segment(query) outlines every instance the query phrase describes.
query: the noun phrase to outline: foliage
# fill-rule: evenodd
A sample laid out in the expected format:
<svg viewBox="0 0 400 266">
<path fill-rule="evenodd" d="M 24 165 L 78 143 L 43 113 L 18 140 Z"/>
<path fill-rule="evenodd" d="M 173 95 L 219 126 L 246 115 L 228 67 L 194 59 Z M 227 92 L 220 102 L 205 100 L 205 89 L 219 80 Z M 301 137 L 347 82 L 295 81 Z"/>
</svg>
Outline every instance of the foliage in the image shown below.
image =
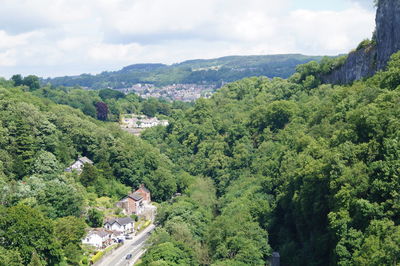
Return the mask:
<svg viewBox="0 0 400 266">
<path fill-rule="evenodd" d="M 226 85 L 210 99 L 197 101 L 193 108 L 173 114 L 168 128 L 151 130 L 142 136 L 159 147 L 173 162 L 191 175 L 212 178 L 219 199 L 217 209 L 209 215 L 206 200 L 194 203 L 189 191 L 168 204 L 162 204 L 158 218 L 165 231 L 155 234 L 172 248 L 177 240 L 193 248 L 200 241 L 200 249 L 208 249 L 208 259 L 206 264 L 225 265 L 263 265 L 273 250 L 279 251 L 284 265 L 397 265 L 399 260 L 398 226 L 400 214 L 399 195 L 400 185 L 398 177 L 400 155 L 398 151 L 400 125 L 397 121 L 399 115 L 400 53 L 393 55 L 386 71 L 379 72 L 372 78 L 346 86 L 332 86 L 328 84 L 319 84 L 318 77 L 330 71 L 336 63 L 325 60 L 320 64 L 313 62 L 297 67 L 298 71 L 289 80 L 275 79 L 251 78 Z M 194 249 L 198 257 L 202 253 Z"/>
<path fill-rule="evenodd" d="M 356 50 L 357 51 L 370 47 L 376 45 L 376 43 L 372 40 L 366 39 L 361 42 L 360 43 L 357 47 Z"/>
<path fill-rule="evenodd" d="M 104 214 L 100 211 L 96 209 L 90 209 L 88 212 L 87 218 L 87 222 L 90 227 L 102 227 L 104 218 Z"/>
<path fill-rule="evenodd" d="M 10 250 L 3 248 L 5 247 L 0 246 L 0 265 L 14 266 L 18 266 L 23 265 L 21 257 L 18 251 L 16 250 Z"/>
<path fill-rule="evenodd" d="M 24 263 L 27 264 L 31 261 L 31 257 L 36 257 L 32 254 L 37 253 L 39 260 L 46 260 L 48 264 L 53 265 L 61 261 L 61 248 L 54 235 L 54 227 L 52 221 L 45 217 L 38 211 L 29 207 L 20 205 L 9 208 L 0 207 L 0 246 L 8 248 L 6 249 L 18 250 Z"/>
<path fill-rule="evenodd" d="M 103 251 L 98 251 L 90 260 L 92 264 L 96 263 L 98 261 L 103 257 L 104 253 Z"/>
<path fill-rule="evenodd" d="M 33 75 L 30 75 L 24 78 L 19 74 L 11 76 L 11 79 L 13 82 L 15 86 L 26 86 L 32 91 L 36 90 L 40 88 L 40 82 L 38 77 Z"/>
<path fill-rule="evenodd" d="M 92 226 L 102 227 L 103 216 L 89 206 L 96 203 L 96 198 L 106 196 L 110 198 L 112 205 L 135 186 L 143 183 L 155 191 L 153 200 L 169 199 L 178 189 L 174 175 L 180 176 L 182 171 L 156 149 L 144 141 L 122 131 L 116 126 L 90 118 L 77 109 L 54 103 L 46 97 L 36 97 L 47 91 L 45 87 L 31 92 L 22 83 L 20 88 L 12 85 L 19 79 L 15 76 L 13 82 L 0 79 L 0 233 L 0 248 L 3 252 L 0 257 L 0 261 L 11 265 L 16 264 L 55 265 L 62 263 L 77 265 L 82 256 L 80 240 L 84 231 L 84 210 L 89 209 L 88 220 Z M 77 157 L 86 156 L 94 161 L 94 165 L 86 165 L 81 175 L 76 172 L 68 173 L 63 170 L 72 164 Z M 73 96 L 77 101 L 90 104 L 81 107 L 83 111 L 96 115 L 92 100 L 78 89 Z M 185 189 L 187 185 L 180 185 L 180 189 Z M 125 101 L 137 98 L 130 96 Z"/>
<path fill-rule="evenodd" d="M 97 113 L 97 117 L 99 120 L 106 121 L 108 117 L 108 112 L 109 112 L 107 104 L 103 102 L 98 102 L 95 104 Z"/>
</svg>

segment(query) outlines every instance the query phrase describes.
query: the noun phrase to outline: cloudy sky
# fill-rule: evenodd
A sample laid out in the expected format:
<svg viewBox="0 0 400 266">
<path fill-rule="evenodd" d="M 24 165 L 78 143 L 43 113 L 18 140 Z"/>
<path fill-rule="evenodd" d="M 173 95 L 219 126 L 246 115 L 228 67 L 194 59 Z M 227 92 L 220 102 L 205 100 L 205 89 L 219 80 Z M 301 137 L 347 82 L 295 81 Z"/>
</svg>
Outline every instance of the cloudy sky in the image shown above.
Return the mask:
<svg viewBox="0 0 400 266">
<path fill-rule="evenodd" d="M 375 25 L 374 19 L 375 11 L 371 0 L 336 0 L 332 1 L 316 0 L 0 0 L 0 76 L 8 77 L 16 73 L 38 75 L 44 77 L 69 75 L 85 73 L 96 73 L 106 70 L 116 70 L 133 63 L 160 62 L 170 64 L 189 59 L 219 57 L 229 55 L 243 55 L 289 53 L 299 53 L 311 55 L 334 55 L 347 52 L 353 48 L 362 40 L 370 37 Z"/>
</svg>

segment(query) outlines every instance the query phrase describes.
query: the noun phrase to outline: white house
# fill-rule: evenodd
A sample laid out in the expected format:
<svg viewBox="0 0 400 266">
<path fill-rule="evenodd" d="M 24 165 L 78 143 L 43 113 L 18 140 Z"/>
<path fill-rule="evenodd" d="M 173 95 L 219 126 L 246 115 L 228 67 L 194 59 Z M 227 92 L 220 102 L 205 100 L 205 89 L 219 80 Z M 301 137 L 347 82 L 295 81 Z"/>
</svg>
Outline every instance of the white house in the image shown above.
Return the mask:
<svg viewBox="0 0 400 266">
<path fill-rule="evenodd" d="M 143 128 L 141 129 L 154 127 L 160 125 L 164 126 L 168 126 L 169 123 L 168 120 L 158 120 L 158 118 L 154 117 L 147 117 L 143 115 L 129 115 L 126 114 L 122 115 L 121 123 L 123 128 Z"/>
<path fill-rule="evenodd" d="M 88 232 L 87 236 L 83 239 L 82 238 L 82 243 L 94 246 L 98 248 L 102 248 L 107 246 L 112 243 L 112 239 L 113 237 L 112 232 L 107 231 L 103 229 L 95 229 L 93 230 Z"/>
<path fill-rule="evenodd" d="M 79 157 L 78 160 L 74 162 L 71 166 L 65 169 L 66 172 L 72 172 L 74 170 L 80 173 L 81 173 L 85 164 L 93 164 L 93 162 L 89 159 L 86 157 Z"/>
<path fill-rule="evenodd" d="M 105 229 L 119 232 L 123 232 L 124 234 L 128 233 L 132 233 L 134 230 L 134 221 L 132 218 L 128 217 L 123 217 L 125 218 L 119 218 L 108 220 L 104 225 L 104 227 Z"/>
</svg>

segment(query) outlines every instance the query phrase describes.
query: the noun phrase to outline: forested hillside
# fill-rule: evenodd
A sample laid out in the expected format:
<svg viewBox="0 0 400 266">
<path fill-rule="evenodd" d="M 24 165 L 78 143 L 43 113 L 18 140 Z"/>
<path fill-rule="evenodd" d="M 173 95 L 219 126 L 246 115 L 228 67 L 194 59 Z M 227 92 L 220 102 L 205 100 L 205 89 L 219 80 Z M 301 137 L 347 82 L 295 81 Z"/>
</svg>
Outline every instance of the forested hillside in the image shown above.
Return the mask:
<svg viewBox="0 0 400 266">
<path fill-rule="evenodd" d="M 33 92 L 26 86 L 14 87 L 14 82 L 1 79 L 0 84 L 0 265 L 78 265 L 82 258 L 81 239 L 85 235 L 86 221 L 90 226 L 96 218 L 102 227 L 102 215 L 95 207 L 100 197 L 111 197 L 115 202 L 133 188 L 143 183 L 151 190 L 153 200 L 160 202 L 170 198 L 176 191 L 184 190 L 192 178 L 182 171 L 155 148 L 143 141 L 122 131 L 115 124 L 102 122 L 85 115 L 79 110 L 63 105 L 54 104 L 51 100 L 34 96 L 38 91 Z M 64 172 L 64 169 L 76 160 L 78 156 L 86 156 L 95 162 L 93 166 L 87 164 L 81 174 Z"/>
<path fill-rule="evenodd" d="M 158 220 L 162 226 L 152 238 L 152 245 L 142 260 L 143 265 L 264 265 L 272 251 L 280 251 L 282 265 L 397 265 L 400 260 L 400 182 L 399 178 L 400 144 L 400 52 L 393 56 L 386 71 L 378 73 L 370 79 L 347 86 L 335 86 L 320 83 L 318 77 L 329 62 L 322 64 L 312 63 L 298 67 L 298 72 L 288 79 L 251 78 L 229 84 L 209 99 L 198 100 L 193 108 L 173 114 L 169 127 L 150 129 L 142 137 L 155 145 L 176 164 L 192 175 L 205 178 L 197 184 L 188 188 L 183 195 L 163 204 Z"/>
<path fill-rule="evenodd" d="M 162 86 L 180 83 L 203 84 L 210 84 L 220 86 L 222 82 L 232 82 L 246 77 L 257 76 L 278 77 L 286 78 L 293 74 L 296 66 L 314 60 L 319 60 L 323 57 L 317 56 L 307 56 L 296 54 L 288 54 L 286 55 L 248 56 L 232 56 L 206 60 L 192 60 L 172 65 L 154 64 L 139 64 L 128 66 L 118 71 L 106 72 L 97 75 L 83 74 L 79 76 L 61 77 L 42 80 L 44 84 L 49 83 L 55 86 L 78 86 L 87 87 L 91 89 L 117 88 L 128 88 L 137 83 L 147 83 Z"/>
<path fill-rule="evenodd" d="M 143 182 L 152 192 L 153 199 L 162 203 L 158 211 L 158 228 L 151 238 L 151 244 L 140 265 L 264 265 L 273 251 L 279 251 L 283 265 L 396 265 L 400 259 L 399 151 L 400 53 L 394 55 L 386 70 L 368 79 L 346 86 L 335 86 L 321 83 L 320 77 L 342 59 L 324 60 L 320 63 L 312 62 L 297 67 L 297 72 L 288 79 L 255 77 L 228 84 L 210 99 L 199 99 L 194 106 L 168 104 L 170 126 L 148 129 L 140 139 L 123 132 L 115 124 L 97 120 L 81 112 L 101 99 L 122 108 L 135 106 L 143 112 L 144 102 L 133 95 L 121 97 L 111 91 L 90 92 L 78 89 L 29 86 L 14 87 L 15 81 L 1 80 L 0 99 L 0 265 L 78 265 L 83 263 L 80 242 L 88 225 L 102 219 L 96 207 L 99 198 L 106 196 L 116 200 Z M 94 166 L 85 166 L 82 175 L 63 172 L 79 156 L 86 156 L 94 161 Z"/>
</svg>

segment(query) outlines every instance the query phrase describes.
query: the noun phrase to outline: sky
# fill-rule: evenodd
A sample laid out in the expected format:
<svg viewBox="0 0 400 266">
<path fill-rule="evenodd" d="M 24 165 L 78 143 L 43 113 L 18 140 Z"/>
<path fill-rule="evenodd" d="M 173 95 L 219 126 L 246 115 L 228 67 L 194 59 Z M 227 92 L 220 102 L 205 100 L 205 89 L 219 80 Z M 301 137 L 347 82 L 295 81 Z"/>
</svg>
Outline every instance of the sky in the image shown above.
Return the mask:
<svg viewBox="0 0 400 266">
<path fill-rule="evenodd" d="M 203 59 L 234 55 L 257 55 L 295 53 L 310 55 L 334 55 L 346 53 L 357 46 L 363 39 L 370 38 L 375 26 L 375 10 L 371 0 L 230 0 L 0 0 L 0 76 L 8 78 L 17 73 L 24 75 L 34 74 L 43 77 L 51 77 L 117 70 L 128 65 L 138 63 L 161 63 L 170 64 L 192 59 Z"/>
</svg>

